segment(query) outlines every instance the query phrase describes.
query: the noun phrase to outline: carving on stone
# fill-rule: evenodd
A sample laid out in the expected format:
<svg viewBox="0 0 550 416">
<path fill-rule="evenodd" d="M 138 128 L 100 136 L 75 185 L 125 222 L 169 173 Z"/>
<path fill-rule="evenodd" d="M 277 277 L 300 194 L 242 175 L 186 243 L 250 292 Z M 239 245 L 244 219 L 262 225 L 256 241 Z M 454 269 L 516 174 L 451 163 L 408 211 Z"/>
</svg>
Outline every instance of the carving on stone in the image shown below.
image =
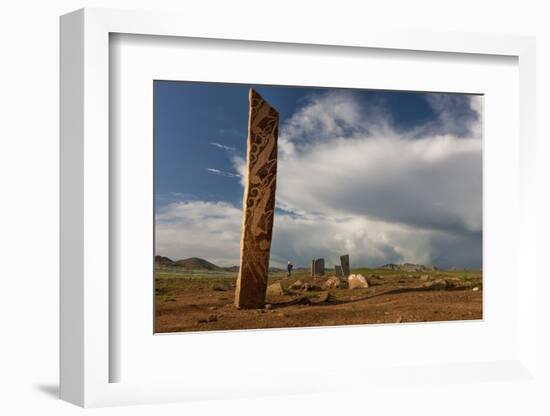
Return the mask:
<svg viewBox="0 0 550 416">
<path fill-rule="evenodd" d="M 241 235 L 241 241 L 240 264 L 235 293 L 235 305 L 239 308 L 263 308 L 265 303 L 275 202 L 277 163 L 277 146 L 279 119 L 279 113 L 273 108 L 254 90 L 250 88 L 249 95 L 249 118 L 246 162 L 245 185 L 243 199 L 243 217 Z"/>
</svg>

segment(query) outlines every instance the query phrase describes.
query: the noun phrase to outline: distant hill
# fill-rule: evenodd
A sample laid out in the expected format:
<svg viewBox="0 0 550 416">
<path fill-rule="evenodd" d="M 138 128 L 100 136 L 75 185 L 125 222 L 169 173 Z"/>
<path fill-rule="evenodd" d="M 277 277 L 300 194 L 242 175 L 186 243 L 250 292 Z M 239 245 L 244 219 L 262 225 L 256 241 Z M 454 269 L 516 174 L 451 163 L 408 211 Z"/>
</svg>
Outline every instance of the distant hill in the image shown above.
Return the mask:
<svg viewBox="0 0 550 416">
<path fill-rule="evenodd" d="M 220 267 L 202 258 L 194 257 L 174 261 L 168 257 L 157 255 L 155 258 L 155 262 L 157 266 L 193 270 L 203 270 L 220 271 L 235 272 L 239 272 L 239 266 Z M 285 270 L 271 266 L 268 271 L 273 272 L 281 272 Z"/>
<path fill-rule="evenodd" d="M 175 267 L 183 269 L 206 270 L 221 270 L 222 268 L 218 266 L 203 259 L 195 257 L 184 259 L 174 261 L 167 257 L 156 255 L 155 258 L 155 262 L 157 266 L 170 267 Z"/>
<path fill-rule="evenodd" d="M 174 261 L 167 257 L 156 255 L 155 258 L 155 263 L 156 265 L 167 266 L 174 266 Z"/>
<path fill-rule="evenodd" d="M 437 270 L 436 266 L 429 266 L 418 264 L 411 263 L 397 264 L 390 263 L 379 267 L 381 269 L 396 270 L 408 272 L 421 272 Z"/>
<path fill-rule="evenodd" d="M 190 257 L 192 258 L 183 259 L 175 261 L 174 264 L 177 267 L 185 269 L 191 269 L 198 270 L 196 269 L 209 270 L 220 270 L 220 267 L 203 259 L 195 257 Z"/>
</svg>

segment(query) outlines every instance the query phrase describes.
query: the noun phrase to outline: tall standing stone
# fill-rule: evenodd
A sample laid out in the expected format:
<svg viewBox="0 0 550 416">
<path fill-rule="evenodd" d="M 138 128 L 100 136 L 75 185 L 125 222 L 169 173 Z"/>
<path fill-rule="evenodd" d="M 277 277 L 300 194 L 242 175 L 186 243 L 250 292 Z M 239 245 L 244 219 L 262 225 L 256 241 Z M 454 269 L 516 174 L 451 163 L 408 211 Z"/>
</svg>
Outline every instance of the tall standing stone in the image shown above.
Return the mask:
<svg viewBox="0 0 550 416">
<path fill-rule="evenodd" d="M 311 273 L 311 277 L 315 277 L 315 262 L 316 260 L 314 259 L 312 260 L 311 261 L 311 265 L 310 269 Z"/>
<path fill-rule="evenodd" d="M 350 270 L 349 255 L 345 254 L 347 255 L 340 256 L 341 266 L 344 277 L 346 277 L 347 278 L 350 274 Z"/>
<path fill-rule="evenodd" d="M 239 308 L 263 308 L 265 303 L 275 202 L 277 163 L 277 147 L 279 116 L 278 112 L 273 108 L 254 90 L 250 88 L 249 95 L 249 111 L 245 185 L 243 199 L 243 218 L 241 236 L 240 266 L 237 280 L 235 296 L 235 305 Z"/>
</svg>

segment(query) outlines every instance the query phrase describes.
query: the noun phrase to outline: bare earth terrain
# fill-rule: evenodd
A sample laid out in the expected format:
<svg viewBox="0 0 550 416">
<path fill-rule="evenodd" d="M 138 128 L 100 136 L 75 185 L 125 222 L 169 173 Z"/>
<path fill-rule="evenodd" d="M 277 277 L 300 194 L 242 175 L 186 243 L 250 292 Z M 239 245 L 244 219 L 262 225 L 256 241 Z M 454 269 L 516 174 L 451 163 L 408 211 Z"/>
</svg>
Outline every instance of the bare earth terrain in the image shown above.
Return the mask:
<svg viewBox="0 0 550 416">
<path fill-rule="evenodd" d="M 369 287 L 365 289 L 333 288 L 326 290 L 327 278 L 311 278 L 306 271 L 294 273 L 289 279 L 282 272 L 269 277 L 269 284 L 280 282 L 283 290 L 278 294 L 268 293 L 266 309 L 240 310 L 234 307 L 235 274 L 205 276 L 195 273 L 157 272 L 155 301 L 156 314 L 155 333 L 173 332 L 323 326 L 362 324 L 441 321 L 482 319 L 482 271 L 432 271 L 420 273 L 405 273 L 392 270 L 360 269 L 351 271 L 367 277 Z M 297 280 L 305 284 L 305 288 L 295 290 L 290 288 Z"/>
</svg>

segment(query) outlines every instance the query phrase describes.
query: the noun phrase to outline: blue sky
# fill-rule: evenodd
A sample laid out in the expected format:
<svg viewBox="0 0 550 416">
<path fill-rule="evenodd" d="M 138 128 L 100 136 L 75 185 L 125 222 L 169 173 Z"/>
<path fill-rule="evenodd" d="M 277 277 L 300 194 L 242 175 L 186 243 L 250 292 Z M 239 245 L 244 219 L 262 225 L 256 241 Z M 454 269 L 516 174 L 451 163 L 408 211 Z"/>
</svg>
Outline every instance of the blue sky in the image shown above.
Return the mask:
<svg viewBox="0 0 550 416">
<path fill-rule="evenodd" d="M 271 263 L 280 266 L 288 259 L 299 265 L 307 265 L 311 257 L 324 257 L 335 262 L 340 252 L 349 252 L 358 266 L 407 261 L 434 263 L 443 267 L 479 267 L 481 260 L 481 97 L 464 95 L 270 86 L 252 86 L 280 113 L 279 165 L 277 203 Z M 154 81 L 155 129 L 155 192 L 157 253 L 175 258 L 197 256 L 225 265 L 237 264 L 243 187 L 241 181 L 246 147 L 249 85 Z M 319 244 L 316 226 L 333 235 L 334 240 Z M 447 247 L 460 253 L 443 252 L 441 247 Z M 460 209 L 457 203 L 476 207 Z"/>
</svg>

